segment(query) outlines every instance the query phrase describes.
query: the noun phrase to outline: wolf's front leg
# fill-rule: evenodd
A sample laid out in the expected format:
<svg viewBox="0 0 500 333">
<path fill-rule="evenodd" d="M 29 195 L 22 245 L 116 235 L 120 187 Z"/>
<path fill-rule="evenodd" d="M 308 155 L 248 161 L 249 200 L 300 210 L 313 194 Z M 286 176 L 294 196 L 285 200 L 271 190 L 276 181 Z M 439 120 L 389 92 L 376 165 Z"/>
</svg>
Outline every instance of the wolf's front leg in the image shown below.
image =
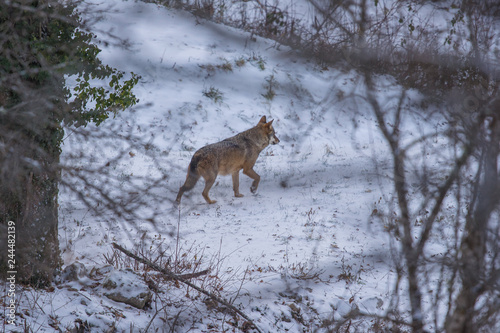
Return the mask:
<svg viewBox="0 0 500 333">
<path fill-rule="evenodd" d="M 255 180 L 253 181 L 250 189 L 252 193 L 255 193 L 258 187 L 260 181 L 260 177 L 251 167 L 250 169 L 244 170 L 243 171 L 244 174 L 253 179 Z"/>
<path fill-rule="evenodd" d="M 243 197 L 243 195 L 239 193 L 239 170 L 232 174 L 233 185 L 233 189 L 235 197 Z"/>
</svg>

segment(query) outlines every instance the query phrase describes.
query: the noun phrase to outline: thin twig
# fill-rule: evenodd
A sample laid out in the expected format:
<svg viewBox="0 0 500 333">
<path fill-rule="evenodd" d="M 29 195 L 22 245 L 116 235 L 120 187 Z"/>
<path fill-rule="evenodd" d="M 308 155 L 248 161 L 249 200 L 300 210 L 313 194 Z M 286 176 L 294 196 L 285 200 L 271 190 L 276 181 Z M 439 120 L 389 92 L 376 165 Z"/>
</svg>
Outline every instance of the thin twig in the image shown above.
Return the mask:
<svg viewBox="0 0 500 333">
<path fill-rule="evenodd" d="M 159 310 L 157 310 L 151 319 L 148 324 L 145 328 L 144 333 L 147 333 L 153 321 L 156 317 L 160 311 L 164 310 L 167 306 L 166 304 L 165 306 L 164 306 Z"/>
<path fill-rule="evenodd" d="M 199 277 L 203 275 L 206 275 L 210 273 L 210 271 L 209 269 L 198 272 L 190 273 L 179 275 L 177 276 L 179 277 L 186 280 L 195 278 Z M 172 280 L 175 278 L 167 277 L 166 276 L 166 280 Z"/>
</svg>

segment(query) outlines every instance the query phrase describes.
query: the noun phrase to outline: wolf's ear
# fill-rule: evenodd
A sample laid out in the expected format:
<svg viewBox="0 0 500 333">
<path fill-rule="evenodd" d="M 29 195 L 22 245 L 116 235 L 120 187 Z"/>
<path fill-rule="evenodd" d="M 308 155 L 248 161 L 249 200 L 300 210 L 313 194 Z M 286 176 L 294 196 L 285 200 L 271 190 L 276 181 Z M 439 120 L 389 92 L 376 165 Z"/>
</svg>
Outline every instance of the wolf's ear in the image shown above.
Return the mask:
<svg viewBox="0 0 500 333">
<path fill-rule="evenodd" d="M 270 122 L 266 123 L 266 126 L 270 127 L 272 124 L 274 120 L 273 118 Z"/>
<path fill-rule="evenodd" d="M 266 116 L 262 116 L 262 117 L 259 122 L 259 124 L 262 123 L 264 123 L 265 125 L 266 121 Z"/>
</svg>

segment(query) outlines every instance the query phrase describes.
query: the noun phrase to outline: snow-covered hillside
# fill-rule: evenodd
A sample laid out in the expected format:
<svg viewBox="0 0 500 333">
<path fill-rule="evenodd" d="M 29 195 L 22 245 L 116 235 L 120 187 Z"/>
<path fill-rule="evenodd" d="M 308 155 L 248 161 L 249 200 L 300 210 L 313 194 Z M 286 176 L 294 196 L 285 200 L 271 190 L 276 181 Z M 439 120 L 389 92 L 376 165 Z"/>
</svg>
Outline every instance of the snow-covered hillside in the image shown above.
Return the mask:
<svg viewBox="0 0 500 333">
<path fill-rule="evenodd" d="M 188 13 L 141 1 L 116 1 L 95 2 L 93 9 L 104 9 L 103 18 L 92 27 L 101 42 L 103 62 L 124 71 L 138 73 L 142 78 L 135 90 L 141 104 L 121 114 L 102 128 L 121 122 L 135 136 L 146 138 L 154 149 L 146 151 L 138 148 L 116 166 L 128 179 L 138 175 L 167 175 L 163 189 L 168 200 L 151 208 L 160 220 L 155 226 L 140 220 L 133 226 L 115 217 L 96 216 L 66 191 L 60 194 L 60 243 L 65 266 L 79 260 L 89 269 L 104 266 L 112 251 L 112 240 L 128 248 L 156 249 L 160 244 L 168 253 L 181 252 L 196 261 L 202 255 L 199 271 L 211 263 L 217 269 L 221 296 L 235 298 L 233 304 L 243 311 L 265 332 L 295 332 L 314 331 L 356 309 L 369 314 L 382 314 L 388 307 L 395 279 L 389 238 L 382 225 L 372 217 L 383 199 L 391 194 L 389 154 L 372 117 L 361 102 L 345 97 L 363 89 L 357 73 L 333 68 L 325 68 L 272 41 L 253 36 L 239 30 L 197 18 Z M 153 297 L 152 309 L 140 310 L 104 297 L 92 279 L 86 278 L 46 292 L 26 290 L 21 298 L 19 324 L 26 322 L 34 332 L 49 332 L 73 327 L 76 320 L 91 323 L 93 333 L 115 327 L 120 331 L 140 331 L 147 327 L 153 332 L 211 332 L 232 331 L 232 317 L 222 311 L 216 312 L 192 291 L 168 281 L 161 288 L 174 300 L 169 306 Z M 216 204 L 207 206 L 201 195 L 203 179 L 184 197 L 179 209 L 173 203 L 178 190 L 184 181 L 191 156 L 198 148 L 234 135 L 256 125 L 262 115 L 271 119 L 281 143 L 263 151 L 254 168 L 262 176 L 257 195 L 250 192 L 251 179 L 241 174 L 240 188 L 243 198 L 233 197 L 231 177 L 219 176 L 210 193 Z M 65 144 L 65 153 L 82 149 L 96 157 L 81 167 L 105 164 L 114 149 L 96 141 L 81 143 L 69 136 Z M 381 101 L 396 94 L 387 84 L 387 90 L 380 90 Z M 126 45 L 109 41 L 109 34 L 127 41 Z"/>
</svg>

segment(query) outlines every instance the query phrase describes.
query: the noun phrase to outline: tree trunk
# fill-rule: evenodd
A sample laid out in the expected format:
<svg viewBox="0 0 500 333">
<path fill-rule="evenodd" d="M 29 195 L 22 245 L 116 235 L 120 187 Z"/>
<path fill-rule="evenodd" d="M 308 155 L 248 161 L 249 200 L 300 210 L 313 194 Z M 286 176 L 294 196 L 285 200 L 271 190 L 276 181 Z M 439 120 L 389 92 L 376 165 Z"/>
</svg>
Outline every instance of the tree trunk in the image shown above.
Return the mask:
<svg viewBox="0 0 500 333">
<path fill-rule="evenodd" d="M 51 283 L 55 274 L 61 266 L 58 236 L 58 196 L 59 174 L 57 170 L 59 158 L 59 147 L 52 145 L 50 141 L 61 134 L 59 129 L 39 119 L 32 119 L 31 130 L 19 129 L 19 120 L 24 112 L 9 111 L 5 114 L 0 116 L 1 129 L 0 142 L 3 146 L 0 153 L 0 228 L 2 236 L 0 242 L 0 266 L 2 274 L 14 271 L 17 282 L 41 286 Z M 13 222 L 15 228 L 10 228 L 8 237 L 7 227 L 9 220 Z M 43 111 L 41 118 L 47 119 L 47 113 Z M 8 260 L 15 260 L 15 267 L 10 266 L 13 262 Z"/>
<path fill-rule="evenodd" d="M 493 118 L 486 131 L 490 133 L 485 140 L 483 159 L 484 168 L 482 181 L 475 194 L 476 200 L 473 211 L 466 217 L 465 234 L 460 247 L 461 255 L 458 263 L 462 286 L 455 303 L 455 309 L 446 320 L 446 333 L 477 332 L 474 321 L 476 304 L 478 299 L 485 291 L 485 282 L 487 278 L 486 266 L 485 262 L 488 226 L 491 215 L 498 205 L 499 201 L 498 164 L 500 129 L 500 124 Z"/>
<path fill-rule="evenodd" d="M 19 278 L 23 281 L 39 285 L 43 285 L 52 281 L 54 275 L 61 266 L 58 236 L 58 183 L 57 179 L 51 179 L 49 175 L 42 175 L 35 180 L 31 173 L 26 181 L 26 201 L 23 208 L 25 209 L 19 221 L 18 231 L 19 235 L 18 239 L 19 243 L 19 262 L 18 266 Z"/>
</svg>

